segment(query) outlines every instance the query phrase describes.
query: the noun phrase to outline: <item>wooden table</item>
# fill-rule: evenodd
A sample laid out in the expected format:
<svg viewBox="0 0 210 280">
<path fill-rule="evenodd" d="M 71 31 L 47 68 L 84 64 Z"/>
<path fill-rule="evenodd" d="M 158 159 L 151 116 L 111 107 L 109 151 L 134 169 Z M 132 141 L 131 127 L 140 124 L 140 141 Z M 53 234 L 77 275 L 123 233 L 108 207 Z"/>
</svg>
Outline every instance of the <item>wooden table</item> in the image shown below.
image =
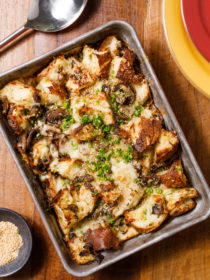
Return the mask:
<svg viewBox="0 0 210 280">
<path fill-rule="evenodd" d="M 166 93 L 170 103 L 181 125 L 204 174 L 208 182 L 210 183 L 210 101 L 189 84 L 177 67 L 169 51 L 164 35 L 162 20 L 162 6 L 160 0 L 89 0 L 87 8 L 75 25 L 58 34 L 46 34 L 37 32 L 24 39 L 18 44 L 0 57 L 0 66 L 1 72 L 41 55 L 74 38 L 111 20 L 118 19 L 124 20 L 132 24 L 135 28 L 146 52 Z M 209 220 L 207 220 L 138 253 L 92 276 L 85 278 L 93 280 L 113 279 L 170 280 L 175 279 L 206 280 L 210 279 L 210 233 Z M 56 279 L 78 279 L 67 274 L 62 265 L 43 225 L 38 212 L 27 190 L 24 182 L 1 136 L 0 138 L 0 206 L 13 209 L 23 215 L 31 226 L 34 238 L 34 246 L 31 260 L 25 268 L 15 276 L 7 279 L 34 279 L 38 280 L 47 279 L 51 280 Z M 30 0 L 0 0 L 0 36 L 1 40 L 23 24 L 27 16 Z"/>
</svg>

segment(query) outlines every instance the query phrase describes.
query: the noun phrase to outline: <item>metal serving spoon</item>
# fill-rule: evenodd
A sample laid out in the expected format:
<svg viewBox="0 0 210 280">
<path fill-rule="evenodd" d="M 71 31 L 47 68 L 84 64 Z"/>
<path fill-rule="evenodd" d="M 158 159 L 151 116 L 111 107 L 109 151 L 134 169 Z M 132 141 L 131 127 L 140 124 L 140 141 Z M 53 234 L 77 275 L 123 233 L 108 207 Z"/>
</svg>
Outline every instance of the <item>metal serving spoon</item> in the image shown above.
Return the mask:
<svg viewBox="0 0 210 280">
<path fill-rule="evenodd" d="M 83 11 L 87 3 L 87 0 L 32 0 L 28 15 L 27 21 L 25 25 L 21 27 L 2 41 L 0 44 L 0 52 L 1 52 L 28 33 L 34 30 L 46 32 L 55 32 L 64 29 L 69 26 L 76 21 Z"/>
</svg>

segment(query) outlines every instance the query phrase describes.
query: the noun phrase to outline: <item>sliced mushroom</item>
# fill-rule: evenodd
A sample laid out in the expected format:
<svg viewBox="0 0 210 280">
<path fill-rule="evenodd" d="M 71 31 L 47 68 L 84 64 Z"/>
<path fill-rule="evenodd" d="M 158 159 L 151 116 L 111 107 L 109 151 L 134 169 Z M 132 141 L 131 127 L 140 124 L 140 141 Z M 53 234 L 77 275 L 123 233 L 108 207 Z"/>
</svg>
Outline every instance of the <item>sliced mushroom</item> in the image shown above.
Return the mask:
<svg viewBox="0 0 210 280">
<path fill-rule="evenodd" d="M 102 92 L 105 92 L 103 93 L 109 94 L 111 90 L 109 86 L 105 84 L 102 86 Z"/>
<path fill-rule="evenodd" d="M 26 142 L 26 148 L 29 149 L 31 145 L 32 140 L 34 139 L 37 134 L 38 132 L 39 134 L 39 129 L 38 128 L 34 128 L 29 132 Z"/>
<path fill-rule="evenodd" d="M 85 182 L 90 182 L 94 180 L 94 177 L 92 175 L 88 174 L 87 174 L 83 176 L 77 176 L 73 179 L 72 184 L 74 185 L 78 183 Z"/>
<path fill-rule="evenodd" d="M 46 121 L 51 123 L 56 124 L 60 121 L 64 119 L 64 118 L 69 115 L 68 114 L 67 110 L 60 108 L 55 108 L 57 109 L 52 109 L 47 112 L 46 117 Z"/>
<path fill-rule="evenodd" d="M 6 96 L 2 99 L 2 113 L 6 115 L 8 113 L 10 105 L 8 100 Z"/>
<path fill-rule="evenodd" d="M 155 204 L 152 208 L 152 214 L 161 215 L 163 212 L 163 206 L 161 204 L 155 203 Z"/>
<path fill-rule="evenodd" d="M 33 94 L 33 98 L 36 103 L 40 103 L 41 102 L 41 98 L 38 92 L 36 90 Z"/>
<path fill-rule="evenodd" d="M 24 134 L 20 135 L 17 139 L 18 146 L 18 150 L 21 150 L 22 152 L 26 152 L 27 148 L 27 134 Z"/>
<path fill-rule="evenodd" d="M 113 89 L 113 94 L 116 94 L 116 102 L 121 105 L 132 105 L 135 100 L 135 94 L 132 89 L 128 86 L 126 86 L 122 84 L 117 84 L 119 85 L 115 85 Z"/>
<path fill-rule="evenodd" d="M 43 111 L 43 107 L 38 105 L 33 105 L 29 113 L 30 117 L 34 117 L 38 118 L 42 115 Z"/>
<path fill-rule="evenodd" d="M 43 159 L 39 159 L 37 166 L 36 164 L 36 169 L 39 171 L 43 172 L 47 170 L 50 162 L 50 156 L 48 156 L 48 157 L 42 160 Z"/>
</svg>

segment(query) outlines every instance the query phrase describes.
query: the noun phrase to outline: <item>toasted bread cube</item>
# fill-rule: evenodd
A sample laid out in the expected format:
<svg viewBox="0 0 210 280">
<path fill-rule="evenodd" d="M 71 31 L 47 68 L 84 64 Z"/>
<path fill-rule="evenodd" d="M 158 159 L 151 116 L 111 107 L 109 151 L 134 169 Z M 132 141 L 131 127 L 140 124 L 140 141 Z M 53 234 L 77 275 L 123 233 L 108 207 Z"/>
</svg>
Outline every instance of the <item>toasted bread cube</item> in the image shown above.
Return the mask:
<svg viewBox="0 0 210 280">
<path fill-rule="evenodd" d="M 161 183 L 170 188 L 172 188 L 185 187 L 187 184 L 187 179 L 185 175 L 184 174 L 182 165 L 181 160 L 178 160 L 174 162 L 168 170 L 162 171 L 157 173 L 157 175 L 160 179 Z"/>
<path fill-rule="evenodd" d="M 190 199 L 185 199 L 178 203 L 176 205 L 171 211 L 169 214 L 171 215 L 169 216 L 178 216 L 183 214 L 191 210 L 196 206 L 196 202 L 193 199 L 189 198 Z"/>
<path fill-rule="evenodd" d="M 7 118 L 9 126 L 11 127 L 15 134 L 20 135 L 22 132 L 27 131 L 29 130 L 31 126 L 30 125 L 28 121 L 27 116 L 25 112 L 25 108 L 24 107 L 19 105 L 11 104 L 10 107 L 9 111 L 7 115 Z"/>
<path fill-rule="evenodd" d="M 9 103 L 13 103 L 17 105 L 23 106 L 24 108 L 29 109 L 34 105 L 39 103 L 39 99 L 40 99 L 38 90 L 37 90 L 33 87 L 23 83 L 17 80 L 16 80 L 9 83 L 0 90 L 0 100 L 2 100 L 6 97 Z"/>
<path fill-rule="evenodd" d="M 136 98 L 134 106 L 137 106 L 144 105 L 146 102 L 151 96 L 150 89 L 147 81 L 145 80 L 141 81 L 143 82 L 136 83 L 132 83 L 131 85 L 134 90 L 135 90 L 136 94 Z"/>
<path fill-rule="evenodd" d="M 69 190 L 70 188 L 70 181 L 69 179 L 65 179 L 60 176 L 55 175 L 50 172 L 46 174 L 42 174 L 40 177 L 40 181 L 44 184 L 46 192 L 47 195 L 50 202 L 52 202 L 54 198 L 59 192 L 60 190 L 68 188 Z"/>
<path fill-rule="evenodd" d="M 73 237 L 71 241 L 68 242 L 68 245 L 70 249 L 72 259 L 79 265 L 86 264 L 90 263 L 96 260 L 96 256 L 90 253 L 86 246 L 86 243 L 78 237 Z"/>
<path fill-rule="evenodd" d="M 142 173 L 143 175 L 147 175 L 150 171 L 153 161 L 154 150 L 152 148 L 148 149 L 143 151 L 145 152 L 141 153 L 140 158 L 138 162 L 141 164 L 142 168 Z"/>
<path fill-rule="evenodd" d="M 111 63 L 110 74 L 110 75 L 113 80 L 116 79 L 122 81 L 126 83 L 132 83 L 134 75 L 135 75 L 134 69 L 128 60 L 123 57 L 121 57 L 115 56 Z"/>
<path fill-rule="evenodd" d="M 100 228 L 101 227 L 105 227 L 108 225 L 107 224 L 104 220 L 99 218 L 100 219 L 95 220 L 91 219 L 85 219 L 74 226 L 73 231 L 71 231 L 69 235 L 64 238 L 68 241 L 68 245 L 73 259 L 77 264 L 86 264 L 95 260 L 98 256 L 97 251 L 96 253 L 93 249 L 91 252 L 88 250 L 87 243 L 84 239 L 84 235 L 86 234 L 88 230 L 95 230 Z"/>
<path fill-rule="evenodd" d="M 135 74 L 135 71 L 133 66 L 134 58 L 134 52 L 128 49 L 126 49 L 124 53 L 123 57 L 115 56 L 112 61 L 111 63 L 110 72 L 110 77 L 113 81 L 118 80 L 122 81 L 127 84 L 131 83 L 138 84 L 142 81 L 143 77 L 141 74 Z"/>
<path fill-rule="evenodd" d="M 119 191 L 116 188 L 115 189 L 113 184 L 109 182 L 110 183 L 106 183 L 104 182 L 99 184 L 99 195 L 102 200 L 104 204 L 108 204 L 113 205 L 117 200 L 120 196 L 120 195 Z"/>
<path fill-rule="evenodd" d="M 67 62 L 64 56 L 65 55 L 60 55 L 51 62 L 42 72 L 38 74 L 38 80 L 43 80 L 41 79 L 46 78 L 54 83 L 59 84 L 63 84 L 65 80 L 65 77 Z"/>
<path fill-rule="evenodd" d="M 138 235 L 139 235 L 139 233 L 134 227 L 127 225 L 126 226 L 125 219 L 121 217 L 115 222 L 114 227 L 113 227 L 116 232 L 116 235 L 120 242 L 122 242 L 132 238 Z"/>
<path fill-rule="evenodd" d="M 113 57 L 118 55 L 119 54 L 119 50 L 121 46 L 121 41 L 120 41 L 114 36 L 110 36 L 106 37 L 102 43 L 99 48 L 99 51 L 105 51 L 109 50 L 111 53 Z"/>
<path fill-rule="evenodd" d="M 125 212 L 125 220 L 127 224 L 131 225 L 137 229 L 139 233 L 147 233 L 152 231 L 159 227 L 167 217 L 168 213 L 166 209 L 166 204 L 163 195 L 153 194 L 147 197 L 142 201 L 137 209 Z"/>
<path fill-rule="evenodd" d="M 55 173 L 59 173 L 62 177 L 67 178 L 68 178 L 71 180 L 75 178 L 73 177 L 85 175 L 85 170 L 81 168 L 83 162 L 82 161 L 77 159 L 63 158 L 57 158 L 59 159 L 55 159 L 50 165 L 51 172 Z"/>
<path fill-rule="evenodd" d="M 112 175 L 116 189 L 120 194 L 117 205 L 115 206 L 114 207 L 112 211 L 112 215 L 116 218 L 122 215 L 128 209 L 136 206 L 142 197 L 144 192 L 143 188 L 140 187 L 135 181 L 138 177 L 137 171 L 130 161 L 130 163 L 118 162 L 114 159 L 111 159 L 112 169 Z"/>
<path fill-rule="evenodd" d="M 161 132 L 162 124 L 162 120 L 158 117 L 159 112 L 155 110 L 151 110 L 147 108 L 142 111 L 142 112 L 140 117 L 133 117 L 127 124 L 122 126 L 122 129 L 126 130 L 129 133 L 133 143 L 134 144 L 137 151 L 141 153 L 152 146 L 157 142 Z"/>
<path fill-rule="evenodd" d="M 81 184 L 79 189 L 76 187 L 72 187 L 71 191 L 67 188 L 60 190 L 58 194 L 54 197 L 53 202 L 54 208 L 59 220 L 62 224 L 65 229 L 67 228 L 71 228 L 72 227 L 81 220 L 92 212 L 94 208 L 96 200 L 96 195 L 87 187 L 83 184 Z"/>
<path fill-rule="evenodd" d="M 179 141 L 175 132 L 168 131 L 164 129 L 162 129 L 158 141 L 155 145 L 154 152 L 154 163 L 157 163 L 162 162 L 166 160 L 172 156 L 177 149 Z"/>
<path fill-rule="evenodd" d="M 39 159 L 41 159 L 46 158 L 48 154 L 50 151 L 50 146 L 49 148 L 50 143 L 48 139 L 47 138 L 43 138 L 41 139 L 34 144 L 32 148 L 32 152 L 33 158 L 35 163 L 38 163 Z"/>
<path fill-rule="evenodd" d="M 37 88 L 40 92 L 41 99 L 41 103 L 45 105 L 53 105 L 55 104 L 59 106 L 62 106 L 64 102 L 65 102 L 67 98 L 67 94 L 63 88 L 59 85 L 52 81 L 47 78 L 42 78 L 44 79 L 41 79 L 37 86 Z"/>
<path fill-rule="evenodd" d="M 89 70 L 84 67 L 82 63 L 81 63 L 73 57 L 69 57 L 67 61 L 67 66 L 65 70 L 66 70 L 67 78 L 66 86 L 69 91 L 72 92 L 78 92 L 82 89 L 90 86 L 95 82 L 96 78 L 95 76 L 91 74 Z"/>
<path fill-rule="evenodd" d="M 83 58 L 82 63 L 86 69 L 88 69 L 94 76 L 101 77 L 106 77 L 108 73 L 112 57 L 111 56 L 110 51 L 105 51 L 101 52 L 97 51 L 96 50 L 91 48 L 86 45 L 83 49 Z"/>
<path fill-rule="evenodd" d="M 95 115 L 96 116 L 101 115 L 103 122 L 107 125 L 115 124 L 114 123 L 114 119 L 112 110 L 107 98 L 106 94 L 102 92 L 101 92 L 97 94 L 91 93 L 84 97 L 80 96 L 74 95 L 71 96 L 71 106 L 73 109 L 73 116 L 76 121 L 79 122 L 83 115 L 86 114 L 91 116 Z"/>
<path fill-rule="evenodd" d="M 198 194 L 195 188 L 181 188 L 177 189 L 173 188 L 169 188 L 163 185 L 162 184 L 160 188 L 161 188 L 165 197 L 167 205 L 166 204 L 167 210 L 168 210 L 170 215 L 172 215 L 172 216 L 181 214 L 191 209 L 190 206 L 194 207 L 196 205 L 195 204 L 187 200 L 194 198 L 195 198 L 199 195 Z"/>
</svg>

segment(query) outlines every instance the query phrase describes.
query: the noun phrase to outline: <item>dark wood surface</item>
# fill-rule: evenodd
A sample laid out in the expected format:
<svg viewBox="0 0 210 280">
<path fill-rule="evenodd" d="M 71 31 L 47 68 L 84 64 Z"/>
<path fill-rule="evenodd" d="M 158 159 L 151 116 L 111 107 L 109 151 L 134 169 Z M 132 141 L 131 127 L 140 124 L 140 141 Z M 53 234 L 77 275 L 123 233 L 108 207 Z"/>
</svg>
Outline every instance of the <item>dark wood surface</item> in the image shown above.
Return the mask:
<svg viewBox="0 0 210 280">
<path fill-rule="evenodd" d="M 89 0 L 88 5 L 84 13 L 74 25 L 66 30 L 56 34 L 46 34 L 37 32 L 30 35 L 8 51 L 0 56 L 0 72 L 1 72 L 41 55 L 74 38 L 111 20 L 118 19 L 124 20 L 132 24 L 135 28 L 148 56 L 165 91 L 171 105 L 182 127 L 208 183 L 210 183 L 210 101 L 195 89 L 183 76 L 177 67 L 169 51 L 164 35 L 162 20 L 162 5 L 160 0 Z M 85 278 L 91 280 L 116 279 L 137 280 L 166 280 L 173 279 L 210 280 L 210 232 L 209 219 L 138 253 L 92 276 Z M 70 279 L 78 279 L 67 274 L 62 265 L 43 225 L 38 212 L 28 192 L 21 176 L 1 136 L 0 137 L 0 206 L 10 208 L 18 212 L 24 216 L 31 226 L 34 238 L 34 246 L 31 259 L 27 266 L 18 274 L 7 279 L 33 279 L 37 280 Z M 0 40 L 24 24 L 31 0 L 0 0 Z"/>
</svg>

